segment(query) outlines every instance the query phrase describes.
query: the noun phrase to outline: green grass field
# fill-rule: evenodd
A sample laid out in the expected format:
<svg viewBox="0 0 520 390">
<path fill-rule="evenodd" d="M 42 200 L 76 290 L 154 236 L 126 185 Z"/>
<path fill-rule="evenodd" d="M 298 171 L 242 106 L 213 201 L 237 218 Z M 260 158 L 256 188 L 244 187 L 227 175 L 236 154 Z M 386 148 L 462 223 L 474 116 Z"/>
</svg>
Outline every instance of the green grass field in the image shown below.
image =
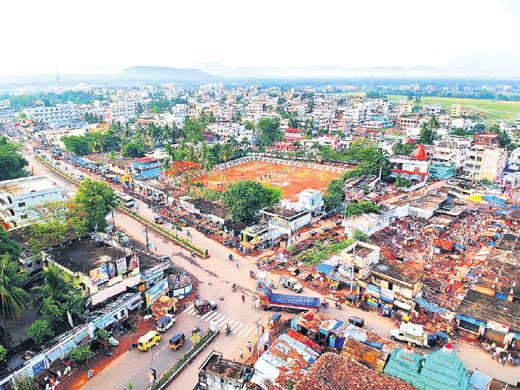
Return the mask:
<svg viewBox="0 0 520 390">
<path fill-rule="evenodd" d="M 484 99 L 455 98 L 437 97 L 421 97 L 421 102 L 417 105 L 421 106 L 438 103 L 442 105 L 440 106 L 449 113 L 452 104 L 459 104 L 465 107 L 470 107 L 472 110 L 472 114 L 482 113 L 487 117 L 483 120 L 487 122 L 495 122 L 500 120 L 513 121 L 516 114 L 520 113 L 520 102 L 516 101 L 482 100 Z M 407 99 L 407 96 L 399 95 L 388 95 L 388 101 L 397 101 L 401 99 Z"/>
</svg>

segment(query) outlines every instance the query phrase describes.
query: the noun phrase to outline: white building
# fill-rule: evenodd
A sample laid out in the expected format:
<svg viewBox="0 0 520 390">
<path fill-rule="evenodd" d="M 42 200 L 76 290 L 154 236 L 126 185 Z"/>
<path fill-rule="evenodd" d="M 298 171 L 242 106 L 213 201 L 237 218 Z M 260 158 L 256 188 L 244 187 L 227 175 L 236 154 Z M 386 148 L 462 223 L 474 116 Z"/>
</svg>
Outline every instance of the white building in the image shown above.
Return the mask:
<svg viewBox="0 0 520 390">
<path fill-rule="evenodd" d="M 52 180 L 46 176 L 33 176 L 0 182 L 0 216 L 4 223 L 12 227 L 16 227 L 30 224 L 31 218 L 31 209 L 37 206 L 43 205 L 45 203 L 65 200 L 65 186 Z"/>
<path fill-rule="evenodd" d="M 435 104 L 424 106 L 423 111 L 426 115 L 434 115 L 438 116 L 440 114 L 441 110 L 441 106 L 439 103 L 435 103 Z"/>
<path fill-rule="evenodd" d="M 260 210 L 261 221 L 267 222 L 269 227 L 273 234 L 274 239 L 275 238 L 283 234 L 290 236 L 299 229 L 311 222 L 311 213 L 308 211 L 302 211 L 292 210 L 278 204 L 274 206 Z"/>
<path fill-rule="evenodd" d="M 68 103 L 47 107 L 42 106 L 28 109 L 25 111 L 29 118 L 37 124 L 59 127 L 63 127 L 68 126 L 73 127 L 81 125 L 83 122 L 76 104 L 72 103 Z"/>
<path fill-rule="evenodd" d="M 11 124 L 13 121 L 13 113 L 11 107 L 10 100 L 0 100 L 0 123 L 7 123 Z"/>
<path fill-rule="evenodd" d="M 323 197 L 324 193 L 318 190 L 310 189 L 306 189 L 301 192 L 297 194 L 299 200 L 295 202 L 291 202 L 285 198 L 281 202 L 282 206 L 289 209 L 301 211 L 309 211 L 315 213 L 320 212 L 324 204 Z"/>
<path fill-rule="evenodd" d="M 107 108 L 106 113 L 106 118 L 108 122 L 126 122 L 130 119 L 136 117 L 136 113 L 135 104 L 131 103 L 120 102 L 118 103 L 113 103 Z"/>
</svg>

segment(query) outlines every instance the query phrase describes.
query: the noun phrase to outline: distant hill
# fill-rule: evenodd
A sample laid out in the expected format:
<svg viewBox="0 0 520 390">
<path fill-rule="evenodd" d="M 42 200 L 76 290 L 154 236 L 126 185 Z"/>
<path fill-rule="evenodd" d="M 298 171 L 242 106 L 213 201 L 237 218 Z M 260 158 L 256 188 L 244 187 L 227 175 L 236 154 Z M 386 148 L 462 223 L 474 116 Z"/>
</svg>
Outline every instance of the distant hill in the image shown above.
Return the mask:
<svg viewBox="0 0 520 390">
<path fill-rule="evenodd" d="M 156 81 L 166 82 L 164 81 L 197 83 L 198 82 L 216 82 L 223 81 L 223 78 L 209 74 L 198 69 L 179 68 L 175 68 L 155 66 L 136 66 L 125 69 L 116 77 L 124 79 Z"/>
</svg>

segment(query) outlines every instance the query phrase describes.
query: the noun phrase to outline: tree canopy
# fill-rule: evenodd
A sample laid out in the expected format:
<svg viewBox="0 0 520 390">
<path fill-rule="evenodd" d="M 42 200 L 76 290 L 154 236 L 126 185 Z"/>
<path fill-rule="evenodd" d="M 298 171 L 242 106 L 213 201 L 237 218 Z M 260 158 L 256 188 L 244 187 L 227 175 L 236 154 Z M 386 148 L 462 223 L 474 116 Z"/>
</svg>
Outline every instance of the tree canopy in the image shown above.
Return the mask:
<svg viewBox="0 0 520 390">
<path fill-rule="evenodd" d="M 408 143 L 403 143 L 399 142 L 394 145 L 392 149 L 395 155 L 410 155 L 412 154 L 414 150 L 414 146 L 412 144 Z"/>
<path fill-rule="evenodd" d="M 279 129 L 279 122 L 277 118 L 265 118 L 260 120 L 257 126 L 257 131 L 261 134 L 262 144 L 265 146 L 271 146 L 277 141 L 282 140 L 282 133 Z"/>
<path fill-rule="evenodd" d="M 82 136 L 64 136 L 60 138 L 64 144 L 67 151 L 72 152 L 80 156 L 89 154 L 91 151 L 89 143 L 87 138 Z"/>
<path fill-rule="evenodd" d="M 87 178 L 82 183 L 75 197 L 75 204 L 77 205 L 78 209 L 85 221 L 86 228 L 91 231 L 103 231 L 107 226 L 106 217 L 116 205 L 116 199 L 114 191 L 107 184 Z"/>
<path fill-rule="evenodd" d="M 134 143 L 129 143 L 123 148 L 122 153 L 123 156 L 136 158 L 143 157 L 144 155 L 144 148 L 142 144 Z"/>
<path fill-rule="evenodd" d="M 29 294 L 21 287 L 26 280 L 28 275 L 27 271 L 20 271 L 18 261 L 11 260 L 9 255 L 3 255 L 0 259 L 0 316 L 4 321 L 10 321 L 20 316 L 30 299 Z"/>
<path fill-rule="evenodd" d="M 348 203 L 344 213 L 345 217 L 348 218 L 352 216 L 368 213 L 371 213 L 379 211 L 379 207 L 370 202 L 364 201 L 360 201 L 358 202 L 350 202 Z"/>
<path fill-rule="evenodd" d="M 257 214 L 260 209 L 271 206 L 278 202 L 281 198 L 281 191 L 280 189 L 264 185 L 252 180 L 245 180 L 229 185 L 222 197 L 222 202 L 229 210 L 231 214 L 233 222 L 239 222 L 252 223 L 257 221 Z"/>
<path fill-rule="evenodd" d="M 0 227 L 0 257 L 6 254 L 10 256 L 11 259 L 17 261 L 21 253 L 21 249 L 20 245 L 9 237 L 9 233 Z"/>
<path fill-rule="evenodd" d="M 0 137 L 0 167 L 3 167 L 0 171 L 0 181 L 1 181 L 14 179 L 30 175 L 24 169 L 28 164 L 27 160 L 20 155 L 18 146 L 8 141 L 6 137 Z"/>
</svg>

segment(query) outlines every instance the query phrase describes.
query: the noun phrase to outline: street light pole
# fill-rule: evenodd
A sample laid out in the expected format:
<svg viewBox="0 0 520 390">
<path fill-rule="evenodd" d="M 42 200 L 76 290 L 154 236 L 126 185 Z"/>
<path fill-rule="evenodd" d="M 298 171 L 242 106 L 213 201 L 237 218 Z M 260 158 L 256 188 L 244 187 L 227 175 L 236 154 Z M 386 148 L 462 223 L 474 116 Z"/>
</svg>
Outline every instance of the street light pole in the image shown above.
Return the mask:
<svg viewBox="0 0 520 390">
<path fill-rule="evenodd" d="M 149 247 L 148 232 L 147 226 L 145 224 L 145 229 L 146 245 L 146 252 L 148 252 L 149 251 Z"/>
</svg>

